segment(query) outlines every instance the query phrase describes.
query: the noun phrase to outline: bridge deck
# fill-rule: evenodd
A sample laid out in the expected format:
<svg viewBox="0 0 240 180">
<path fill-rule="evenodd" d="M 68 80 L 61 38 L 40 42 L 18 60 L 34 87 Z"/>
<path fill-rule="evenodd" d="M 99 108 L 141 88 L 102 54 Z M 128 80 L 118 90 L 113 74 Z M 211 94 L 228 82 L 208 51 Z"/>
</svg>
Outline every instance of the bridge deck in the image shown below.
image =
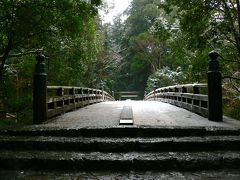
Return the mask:
<svg viewBox="0 0 240 180">
<path fill-rule="evenodd" d="M 122 110 L 124 106 L 131 106 L 133 114 L 133 127 L 145 126 L 149 126 L 156 127 L 160 126 L 167 127 L 165 126 L 190 127 L 215 127 L 240 128 L 240 121 L 233 120 L 225 117 L 223 122 L 212 122 L 205 118 L 181 108 L 165 103 L 158 102 L 154 101 L 117 101 L 113 102 L 105 102 L 91 105 L 78 110 L 73 112 L 66 113 L 56 118 L 39 126 L 48 127 L 53 127 L 64 129 L 71 129 L 87 127 L 118 127 L 121 114 Z"/>
</svg>

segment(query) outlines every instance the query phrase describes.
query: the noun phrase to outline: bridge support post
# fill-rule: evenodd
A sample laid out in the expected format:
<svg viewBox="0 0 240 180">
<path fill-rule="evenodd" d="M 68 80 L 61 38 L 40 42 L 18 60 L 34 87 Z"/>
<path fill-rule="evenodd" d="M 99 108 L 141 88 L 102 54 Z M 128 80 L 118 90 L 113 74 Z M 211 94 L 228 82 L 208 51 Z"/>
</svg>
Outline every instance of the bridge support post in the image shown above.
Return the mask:
<svg viewBox="0 0 240 180">
<path fill-rule="evenodd" d="M 218 56 L 219 56 L 217 52 L 213 51 L 209 53 L 210 60 L 209 62 L 208 81 L 208 114 L 208 119 L 212 121 L 222 121 L 223 119 L 222 100 L 222 76 L 219 70 L 219 63 L 217 60 Z"/>
<path fill-rule="evenodd" d="M 45 62 L 44 64 L 45 56 L 41 53 L 39 53 L 36 58 L 37 62 L 36 66 L 35 67 L 35 73 L 33 83 L 33 124 L 39 124 L 47 120 L 47 107 L 46 103 L 47 95 L 47 75 L 45 69 Z"/>
</svg>

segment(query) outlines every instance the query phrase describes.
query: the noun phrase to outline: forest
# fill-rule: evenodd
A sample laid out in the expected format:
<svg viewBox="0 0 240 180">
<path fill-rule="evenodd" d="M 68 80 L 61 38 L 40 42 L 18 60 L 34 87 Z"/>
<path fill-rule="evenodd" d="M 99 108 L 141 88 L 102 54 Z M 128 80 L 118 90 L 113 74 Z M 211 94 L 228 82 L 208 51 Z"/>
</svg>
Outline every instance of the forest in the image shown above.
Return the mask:
<svg viewBox="0 0 240 180">
<path fill-rule="evenodd" d="M 188 83 L 206 83 L 209 57 L 208 53 L 213 50 L 217 51 L 220 55 L 219 59 L 223 80 L 223 90 L 224 114 L 233 118 L 240 119 L 240 0 L 132 0 L 127 10 L 115 17 L 113 24 L 104 24 L 99 14 L 100 9 L 106 12 L 109 8 L 103 0 L 59 0 L 55 1 L 41 0 L 2 0 L 0 4 L 0 126 L 4 126 L 10 123 L 31 124 L 32 118 L 32 81 L 34 70 L 36 53 L 40 50 L 46 57 L 46 65 L 48 85 L 68 86 L 78 86 L 98 88 L 100 80 L 104 80 L 106 90 L 110 92 L 115 91 L 145 91 L 150 92 L 153 88 L 154 81 L 158 81 L 158 87 Z"/>
</svg>

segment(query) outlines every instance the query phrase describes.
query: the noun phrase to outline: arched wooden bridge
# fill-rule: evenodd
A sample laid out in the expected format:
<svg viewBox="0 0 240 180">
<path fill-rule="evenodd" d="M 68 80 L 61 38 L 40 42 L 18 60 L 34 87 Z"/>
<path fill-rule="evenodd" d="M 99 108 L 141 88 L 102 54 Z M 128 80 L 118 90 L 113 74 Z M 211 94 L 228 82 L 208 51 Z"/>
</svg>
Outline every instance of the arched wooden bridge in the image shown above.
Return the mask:
<svg viewBox="0 0 240 180">
<path fill-rule="evenodd" d="M 102 89 L 96 89 L 80 87 L 52 86 L 46 86 L 46 74 L 44 70 L 43 55 L 38 57 L 37 71 L 34 80 L 34 125 L 8 129 L 0 131 L 0 177 L 25 178 L 39 177 L 43 179 L 63 177 L 90 179 L 143 179 L 147 178 L 154 179 L 160 177 L 174 179 L 225 178 L 240 179 L 240 121 L 222 116 L 221 74 L 217 68 L 217 53 L 211 53 L 208 77 L 208 84 L 188 84 L 157 88 L 145 96 L 144 100 L 133 100 L 115 101 L 113 97 Z M 121 94 L 129 99 L 131 94 Z"/>
</svg>

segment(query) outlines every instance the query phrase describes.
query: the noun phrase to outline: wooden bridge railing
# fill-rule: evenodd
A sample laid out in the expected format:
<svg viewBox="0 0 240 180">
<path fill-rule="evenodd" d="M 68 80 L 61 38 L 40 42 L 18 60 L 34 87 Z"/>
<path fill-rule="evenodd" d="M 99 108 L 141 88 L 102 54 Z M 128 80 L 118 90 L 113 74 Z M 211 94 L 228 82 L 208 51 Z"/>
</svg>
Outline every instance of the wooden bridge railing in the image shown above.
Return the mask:
<svg viewBox="0 0 240 180">
<path fill-rule="evenodd" d="M 98 89 L 95 89 L 80 87 L 60 86 L 47 86 L 47 117 L 48 119 L 57 115 L 59 115 L 66 112 L 74 110 L 78 108 L 97 103 L 105 101 L 114 101 L 114 98 L 106 92 Z"/>
<path fill-rule="evenodd" d="M 47 86 L 47 75 L 45 69 L 45 64 L 44 62 L 45 56 L 40 52 L 36 58 L 37 62 L 35 69 L 35 73 L 33 83 L 33 124 L 39 124 L 45 121 L 50 118 L 75 109 L 78 108 L 95 103 L 106 101 L 114 100 L 114 98 L 106 92 L 104 90 L 102 85 L 101 89 L 97 89 L 88 88 L 80 87 L 58 86 Z"/>
<path fill-rule="evenodd" d="M 155 90 L 151 92 L 145 96 L 145 100 L 157 100 L 170 103 L 175 105 L 189 110 L 196 113 L 200 114 L 205 117 L 212 121 L 223 121 L 222 98 L 222 77 L 219 66 L 219 63 L 217 59 L 219 55 L 217 52 L 213 51 L 208 54 L 210 58 L 207 78 L 207 84 L 191 84 L 172 86 L 156 89 L 158 87 L 154 86 Z M 202 89 L 206 89 L 203 92 Z"/>
<path fill-rule="evenodd" d="M 147 100 L 153 100 L 160 101 L 172 104 L 177 106 L 199 114 L 205 117 L 208 117 L 208 101 L 207 88 L 207 84 L 187 84 L 183 85 L 169 86 L 167 87 L 159 88 L 153 91 L 146 95 L 144 99 Z"/>
</svg>

